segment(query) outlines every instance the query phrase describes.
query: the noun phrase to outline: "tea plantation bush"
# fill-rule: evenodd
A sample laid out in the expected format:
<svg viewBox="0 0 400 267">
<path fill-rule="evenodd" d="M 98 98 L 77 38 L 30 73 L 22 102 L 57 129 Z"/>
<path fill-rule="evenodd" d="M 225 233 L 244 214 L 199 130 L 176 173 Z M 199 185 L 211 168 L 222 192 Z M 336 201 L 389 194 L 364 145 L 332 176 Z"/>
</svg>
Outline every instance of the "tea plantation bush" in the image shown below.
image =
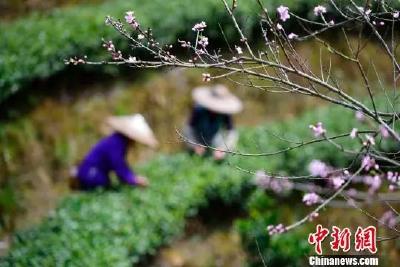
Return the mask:
<svg viewBox="0 0 400 267">
<path fill-rule="evenodd" d="M 249 266 L 263 266 L 263 261 L 269 266 L 304 266 L 305 255 L 309 255 L 310 247 L 307 242 L 307 238 L 310 231 L 308 225 L 283 235 L 270 237 L 266 231 L 266 226 L 285 222 L 290 223 L 304 217 L 304 207 L 301 202 L 301 196 L 295 194 L 288 198 L 275 199 L 268 195 L 264 190 L 256 189 L 247 202 L 248 218 L 238 220 L 235 225 L 242 238 L 243 245 L 249 254 L 248 261 Z M 267 124 L 250 131 L 244 131 L 241 145 L 248 150 L 252 147 L 255 154 L 259 150 L 267 152 L 279 151 L 292 145 L 278 139 L 272 135 L 277 134 L 284 139 L 294 141 L 310 140 L 310 130 L 307 125 L 322 121 L 328 131 L 328 135 L 340 134 L 350 132 L 353 127 L 363 128 L 363 126 L 355 122 L 354 113 L 334 108 L 322 108 L 312 112 L 305 113 L 301 117 L 280 123 Z M 263 166 L 256 162 L 251 166 L 252 170 L 263 168 L 270 172 L 285 175 L 308 175 L 307 166 L 314 159 L 319 159 L 329 163 L 334 166 L 345 166 L 351 159 L 345 154 L 340 152 L 334 147 L 325 143 L 319 143 L 293 150 L 281 155 L 265 158 Z M 349 148 L 357 148 L 359 144 L 350 139 L 336 140 Z M 278 205 L 282 201 L 292 203 L 289 205 Z M 336 120 L 339 116 L 342 120 Z"/>
<path fill-rule="evenodd" d="M 223 21 L 226 17 L 220 1 L 209 0 L 201 1 L 172 0 L 168 1 L 158 0 L 150 1 L 132 0 L 134 1 L 116 0 L 97 5 L 85 5 L 62 9 L 57 9 L 47 14 L 40 14 L 36 13 L 11 23 L 0 24 L 0 70 L 0 102 L 20 88 L 23 83 L 36 78 L 45 78 L 65 68 L 64 59 L 74 55 L 98 56 L 103 50 L 101 46 L 101 37 L 107 39 L 111 38 L 116 39 L 117 35 L 111 28 L 104 25 L 104 20 L 107 15 L 123 18 L 125 11 L 134 10 L 142 25 L 152 27 L 156 36 L 164 42 L 172 42 L 184 32 L 190 34 L 192 24 L 201 19 L 207 20 L 215 31 L 209 35 L 216 35 L 217 19 Z M 243 11 L 251 14 L 248 4 L 243 4 Z M 256 17 L 248 20 L 254 24 Z"/>
<path fill-rule="evenodd" d="M 63 60 L 71 56 L 86 56 L 99 58 L 102 54 L 101 37 L 118 39 L 117 35 L 111 28 L 104 26 L 104 18 L 108 15 L 123 18 L 125 11 L 134 10 L 141 24 L 153 28 L 156 37 L 163 42 L 172 42 L 178 38 L 184 38 L 191 34 L 191 28 L 194 23 L 204 19 L 209 26 L 207 34 L 211 39 L 216 40 L 220 37 L 218 23 L 221 23 L 228 38 L 232 38 L 235 31 L 231 25 L 220 0 L 189 1 L 185 0 L 154 0 L 150 1 L 134 0 L 116 0 L 97 5 L 82 5 L 61 9 L 56 9 L 48 13 L 35 13 L 23 17 L 11 23 L 0 23 L 0 102 L 19 90 L 24 84 L 35 79 L 43 79 L 64 69 L 65 67 Z M 237 13 L 241 25 L 250 33 L 258 27 L 259 9 L 255 1 L 241 1 Z M 266 6 L 270 10 L 281 4 L 288 5 L 292 11 L 308 16 L 312 19 L 312 7 L 321 2 L 317 0 L 275 0 L 271 1 L 264 1 Z M 128 45 L 124 42 L 117 46 L 122 49 Z M 286 26 L 291 26 L 289 21 Z"/>
<path fill-rule="evenodd" d="M 263 169 L 284 174 L 302 174 L 306 172 L 305 167 L 313 159 L 321 159 L 329 162 L 333 165 L 341 166 L 350 160 L 345 155 L 337 151 L 335 147 L 325 144 L 316 144 L 306 148 L 271 157 L 252 157 L 232 156 L 223 164 L 218 164 L 209 159 L 193 157 L 183 153 L 174 155 L 161 155 L 138 168 L 140 172 L 151 178 L 151 186 L 145 190 L 123 187 L 116 190 L 74 194 L 66 198 L 52 214 L 42 224 L 29 230 L 18 232 L 14 237 L 14 245 L 8 256 L 0 261 L 0 266 L 130 266 L 138 261 L 145 255 L 154 254 L 159 246 L 166 244 L 182 232 L 186 217 L 195 215 L 200 207 L 206 207 L 210 198 L 218 197 L 227 203 L 240 200 L 244 201 L 243 188 L 251 184 L 252 176 L 246 172 L 239 171 L 236 167 L 252 170 Z M 238 222 L 238 228 L 243 237 L 244 243 L 254 257 L 252 262 L 259 263 L 258 250 L 254 240 L 258 240 L 261 253 L 269 259 L 270 263 L 279 263 L 279 266 L 299 264 L 308 248 L 304 245 L 305 237 L 301 232 L 294 232 L 277 239 L 268 237 L 264 227 L 279 222 L 285 214 L 292 214 L 288 218 L 294 220 L 299 209 L 291 209 L 288 213 L 262 191 L 255 190 L 247 205 L 249 218 Z M 253 129 L 242 129 L 239 150 L 243 152 L 275 151 L 287 147 L 287 143 L 274 137 L 270 133 L 279 133 L 283 137 L 293 140 L 299 139 L 308 140 L 312 138 L 307 125 L 320 121 L 324 122 L 329 134 L 347 133 L 355 126 L 362 130 L 364 126 L 355 124 L 354 113 L 334 108 L 323 108 L 305 114 L 299 118 L 281 123 L 269 123 Z M 357 147 L 357 142 L 347 139 L 340 142 L 350 147 Z"/>
<path fill-rule="evenodd" d="M 301 200 L 301 196 L 297 194 L 284 198 L 272 199 L 263 189 L 256 189 L 250 197 L 247 203 L 248 218 L 241 219 L 236 222 L 236 227 L 241 235 L 243 243 L 249 254 L 249 266 L 263 266 L 262 258 L 268 266 L 306 266 L 305 260 L 310 248 L 307 242 L 308 233 L 312 231 L 313 224 L 306 225 L 292 232 L 282 235 L 270 237 L 265 230 L 267 225 L 276 225 L 283 222 L 289 224 L 303 218 L 305 214 L 304 206 Z M 266 151 L 275 151 L 283 149 L 289 145 L 284 142 L 277 142 L 273 139 L 266 136 L 265 131 L 270 131 L 288 140 L 294 141 L 309 140 L 310 130 L 306 126 L 311 123 L 322 121 L 328 132 L 328 136 L 332 136 L 350 132 L 353 127 L 363 130 L 369 128 L 356 121 L 352 112 L 344 111 L 336 107 L 318 109 L 313 112 L 309 112 L 296 119 L 264 126 L 251 131 L 245 131 L 242 146 L 251 147 L 252 140 L 257 140 L 259 146 Z M 268 171 L 280 170 L 282 175 L 308 175 L 307 166 L 314 159 L 318 159 L 328 163 L 332 166 L 348 166 L 351 158 L 339 151 L 332 145 L 325 143 L 319 143 L 296 150 L 291 151 L 279 156 L 276 163 L 276 156 L 267 159 L 264 165 Z M 400 147 L 393 141 L 387 141 L 377 140 L 377 144 L 386 150 L 399 151 Z M 357 150 L 361 145 L 348 138 L 336 142 L 347 148 Z M 376 104 L 382 111 L 385 104 L 385 98 L 377 98 Z M 279 205 L 279 201 L 291 203 L 289 205 Z M 274 165 L 270 166 L 270 160 L 274 160 Z M 395 125 L 396 129 L 400 130 L 399 125 Z M 277 208 L 279 206 L 279 213 L 275 212 Z"/>
<path fill-rule="evenodd" d="M 312 232 L 311 224 L 307 224 L 299 229 L 281 235 L 269 236 L 266 230 L 266 226 L 271 224 L 276 225 L 285 221 L 299 219 L 304 213 L 304 208 L 301 203 L 296 203 L 296 198 L 292 196 L 291 199 L 274 199 L 267 195 L 264 191 L 256 190 L 248 200 L 247 207 L 249 218 L 236 221 L 235 226 L 241 236 L 243 245 L 248 254 L 248 260 L 247 262 L 249 266 L 263 266 L 263 261 L 269 266 L 306 266 L 305 258 L 311 253 L 310 246 L 307 241 L 308 233 Z M 279 205 L 279 201 L 290 201 L 291 205 Z M 275 212 L 279 207 L 279 213 Z"/>
<path fill-rule="evenodd" d="M 126 188 L 115 191 L 76 194 L 65 199 L 58 209 L 42 224 L 36 228 L 19 233 L 15 237 L 15 245 L 8 258 L 0 265 L 5 266 L 15 264 L 19 266 L 50 266 L 61 265 L 84 266 L 130 266 L 139 260 L 140 256 L 154 253 L 156 248 L 166 243 L 182 231 L 186 216 L 195 214 L 198 207 L 208 204 L 204 193 L 208 190 L 221 193 L 226 201 L 239 197 L 244 180 L 242 175 L 234 172 L 227 166 L 218 167 L 211 161 L 181 154 L 172 156 L 160 156 L 139 170 L 153 178 L 151 187 L 145 190 Z"/>
</svg>

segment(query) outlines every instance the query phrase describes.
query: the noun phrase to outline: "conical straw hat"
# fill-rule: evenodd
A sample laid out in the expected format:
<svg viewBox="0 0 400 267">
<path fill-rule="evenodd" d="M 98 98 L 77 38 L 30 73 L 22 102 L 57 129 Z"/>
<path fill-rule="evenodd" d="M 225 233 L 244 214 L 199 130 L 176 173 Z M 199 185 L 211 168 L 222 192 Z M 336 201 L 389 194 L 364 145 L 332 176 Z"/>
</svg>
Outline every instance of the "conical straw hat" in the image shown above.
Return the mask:
<svg viewBox="0 0 400 267">
<path fill-rule="evenodd" d="M 154 148 L 158 145 L 158 141 L 155 137 L 153 132 L 147 123 L 144 117 L 140 114 L 135 114 L 128 116 L 114 116 L 107 118 L 106 123 L 112 128 L 116 131 L 124 135 L 129 138 L 149 146 Z"/>
<path fill-rule="evenodd" d="M 235 114 L 241 112 L 243 108 L 242 102 L 234 95 L 232 94 L 226 86 L 222 85 L 216 85 L 212 87 L 199 87 L 194 89 L 192 93 L 193 100 L 198 104 L 208 109 L 217 113 L 228 114 Z"/>
</svg>

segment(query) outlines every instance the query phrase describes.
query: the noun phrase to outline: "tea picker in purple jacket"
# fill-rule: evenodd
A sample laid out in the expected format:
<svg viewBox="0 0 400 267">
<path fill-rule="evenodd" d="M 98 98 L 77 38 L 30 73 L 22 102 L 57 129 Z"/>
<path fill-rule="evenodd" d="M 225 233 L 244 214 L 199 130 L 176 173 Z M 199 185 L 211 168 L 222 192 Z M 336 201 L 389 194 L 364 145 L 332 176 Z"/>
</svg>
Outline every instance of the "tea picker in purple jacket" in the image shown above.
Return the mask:
<svg viewBox="0 0 400 267">
<path fill-rule="evenodd" d="M 121 182 L 134 186 L 147 186 L 148 182 L 146 178 L 135 174 L 130 168 L 126 160 L 126 156 L 128 149 L 134 142 L 138 142 L 154 148 L 158 143 L 151 129 L 141 114 L 137 114 L 130 116 L 109 117 L 106 122 L 115 132 L 99 141 L 91 150 L 84 159 L 78 168 L 77 177 L 81 188 L 86 190 L 98 187 L 106 187 L 110 185 L 110 180 L 109 176 L 112 171 L 117 175 Z"/>
<path fill-rule="evenodd" d="M 189 120 L 183 131 L 188 148 L 198 155 L 202 155 L 206 153 L 206 147 L 212 147 L 217 150 L 212 150 L 215 159 L 220 160 L 224 158 L 226 154 L 224 151 L 230 151 L 234 149 L 238 139 L 238 135 L 233 123 L 232 115 L 241 112 L 243 108 L 242 102 L 223 85 L 215 85 L 211 87 L 198 87 L 193 90 L 192 96 L 195 103 Z"/>
</svg>

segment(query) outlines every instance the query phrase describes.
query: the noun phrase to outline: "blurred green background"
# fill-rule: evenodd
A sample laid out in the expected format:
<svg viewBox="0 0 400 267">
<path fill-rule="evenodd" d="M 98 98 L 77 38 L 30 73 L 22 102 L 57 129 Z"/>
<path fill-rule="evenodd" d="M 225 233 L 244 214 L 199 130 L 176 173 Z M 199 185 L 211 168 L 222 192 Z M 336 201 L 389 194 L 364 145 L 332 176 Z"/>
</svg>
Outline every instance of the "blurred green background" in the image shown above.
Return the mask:
<svg viewBox="0 0 400 267">
<path fill-rule="evenodd" d="M 105 67 L 66 66 L 63 61 L 71 56 L 87 56 L 93 59 L 108 59 L 100 40 L 112 38 L 119 48 L 132 54 L 127 43 L 103 23 L 106 15 L 122 18 L 127 10 L 134 10 L 141 24 L 153 28 L 156 37 L 163 43 L 174 43 L 176 39 L 190 40 L 194 38 L 191 28 L 194 23 L 204 20 L 209 26 L 206 32 L 213 47 L 225 46 L 219 30 L 219 23 L 231 42 L 238 43 L 238 38 L 219 0 L 190 1 L 184 0 L 120 0 L 0 1 L 0 238 L 7 248 L 1 251 L 0 266 L 130 266 L 135 263 L 141 266 L 262 266 L 261 255 L 269 266 L 303 266 L 310 249 L 305 240 L 315 224 L 352 226 L 372 224 L 358 212 L 338 209 L 298 230 L 283 236 L 270 238 L 265 230 L 266 225 L 293 222 L 306 214 L 299 193 L 280 198 L 254 187 L 252 174 L 237 171 L 236 166 L 252 170 L 265 169 L 292 175 L 305 174 L 308 163 L 313 159 L 321 159 L 335 166 L 344 166 L 350 159 L 330 146 L 313 146 L 301 151 L 295 151 L 271 158 L 253 158 L 233 157 L 222 165 L 184 154 L 174 129 L 183 125 L 191 105 L 190 90 L 201 83 L 201 71 L 176 69 L 152 71 Z M 140 148 L 129 155 L 129 161 L 150 178 L 152 186 L 144 191 L 118 187 L 113 192 L 71 193 L 66 185 L 69 171 L 104 134 L 102 127 L 104 116 L 128 113 L 143 112 L 161 142 L 160 152 Z M 271 132 L 296 140 L 311 138 L 308 125 L 322 120 L 331 134 L 349 132 L 356 122 L 353 113 L 323 106 L 321 102 L 304 97 L 269 94 L 221 80 L 245 101 L 245 111 L 235 118 L 241 132 L 240 149 L 249 152 L 280 150 L 288 144 L 273 136 Z M 255 1 L 239 1 L 238 20 L 255 45 L 260 45 L 258 27 L 259 9 Z M 361 96 L 365 95 L 355 66 L 331 56 L 334 72 L 349 93 Z M 312 0 L 263 1 L 270 11 L 280 4 L 287 4 L 294 12 L 312 18 L 312 7 L 321 2 Z M 389 266 L 399 260 L 399 241 L 393 240 L 379 245 L 383 266 Z M 321 47 L 307 41 L 296 48 L 306 58 L 314 69 L 319 69 Z M 384 83 L 391 80 L 391 63 L 383 57 L 377 57 L 374 62 L 383 75 Z M 376 44 L 370 42 L 361 55 L 364 63 L 381 50 Z M 324 37 L 337 48 L 344 49 L 347 43 L 335 33 Z M 288 22 L 286 26 L 295 32 L 298 28 Z M 384 211 L 376 207 L 377 214 Z M 350 215 L 343 218 L 343 211 Z"/>
</svg>

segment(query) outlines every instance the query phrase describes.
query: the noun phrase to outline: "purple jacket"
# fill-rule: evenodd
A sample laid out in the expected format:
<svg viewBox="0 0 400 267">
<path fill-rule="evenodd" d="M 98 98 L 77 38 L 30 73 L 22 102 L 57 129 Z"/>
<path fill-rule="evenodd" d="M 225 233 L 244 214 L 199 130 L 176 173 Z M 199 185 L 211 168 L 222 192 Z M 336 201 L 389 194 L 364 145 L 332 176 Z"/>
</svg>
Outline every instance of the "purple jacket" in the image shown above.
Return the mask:
<svg viewBox="0 0 400 267">
<path fill-rule="evenodd" d="M 135 184 L 135 175 L 129 167 L 125 159 L 128 147 L 128 138 L 118 132 L 111 135 L 100 140 L 91 150 L 78 168 L 78 177 L 83 188 L 84 189 L 91 189 L 100 186 L 109 186 L 110 182 L 109 175 L 113 170 L 122 182 L 133 185 Z"/>
</svg>

